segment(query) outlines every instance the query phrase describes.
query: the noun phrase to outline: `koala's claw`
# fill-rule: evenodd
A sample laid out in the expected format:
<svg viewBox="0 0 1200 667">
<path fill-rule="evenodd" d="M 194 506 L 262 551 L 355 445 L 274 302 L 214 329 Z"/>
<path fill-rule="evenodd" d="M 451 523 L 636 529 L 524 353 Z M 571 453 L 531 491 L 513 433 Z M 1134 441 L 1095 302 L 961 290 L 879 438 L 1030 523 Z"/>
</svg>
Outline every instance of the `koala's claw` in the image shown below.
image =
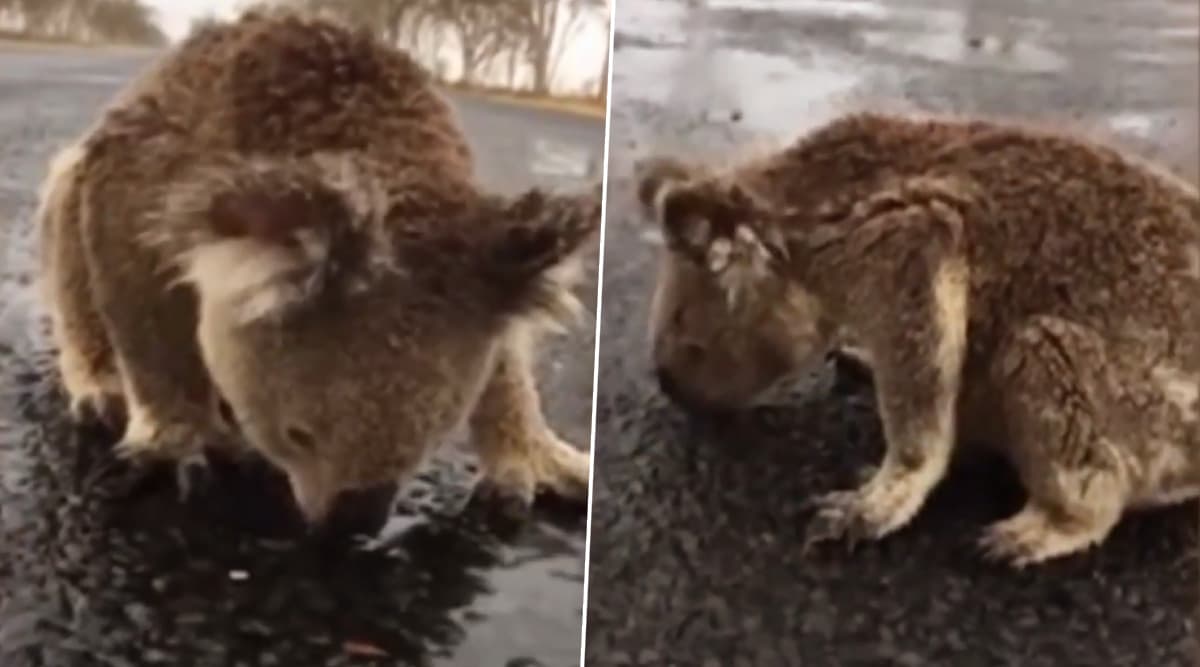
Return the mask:
<svg viewBox="0 0 1200 667">
<path fill-rule="evenodd" d="M 841 539 L 846 540 L 851 547 L 864 540 L 878 540 L 894 532 L 907 524 L 916 513 L 923 501 L 927 492 L 921 471 L 902 471 L 888 467 L 863 469 L 862 475 L 869 478 L 856 490 L 832 492 L 817 498 L 812 503 L 816 513 L 810 524 L 806 541 L 806 549 L 820 542 Z"/>
<path fill-rule="evenodd" d="M 810 523 L 805 535 L 804 550 L 809 551 L 815 546 L 825 542 L 841 540 L 846 542 L 848 548 L 853 549 L 859 542 L 880 537 L 882 533 L 877 526 L 873 525 L 860 505 L 860 494 L 854 491 L 839 491 L 820 496 L 811 504 L 816 513 Z"/>
<path fill-rule="evenodd" d="M 182 424 L 175 424 L 158 429 L 152 438 L 148 440 L 126 438 L 116 445 L 114 452 L 118 459 L 128 462 L 137 467 L 148 467 L 153 464 L 165 462 L 174 465 L 174 473 L 180 501 L 185 502 L 199 489 L 206 485 L 212 476 L 205 452 L 207 448 L 218 445 L 215 439 L 198 429 Z"/>
<path fill-rule="evenodd" d="M 187 502 L 196 492 L 209 484 L 212 477 L 212 471 L 204 454 L 200 452 L 188 456 L 175 463 L 175 472 L 179 503 Z"/>
<path fill-rule="evenodd" d="M 472 495 L 481 503 L 488 508 L 488 513 L 508 521 L 523 523 L 531 517 L 534 500 L 534 484 L 502 483 L 496 480 L 484 479 L 479 482 Z"/>
<path fill-rule="evenodd" d="M 534 441 L 532 445 L 509 448 L 502 456 L 485 462 L 485 479 L 488 485 L 505 489 L 505 494 L 531 505 L 538 493 L 548 493 L 568 501 L 586 501 L 588 496 L 590 463 L 589 454 L 576 448 L 551 434 Z"/>
<path fill-rule="evenodd" d="M 125 427 L 127 419 L 127 413 L 124 399 L 121 395 L 103 392 L 97 392 L 81 395 L 72 399 L 69 410 L 72 421 L 78 426 L 89 429 L 100 429 L 111 434 L 120 434 Z"/>
<path fill-rule="evenodd" d="M 548 491 L 566 500 L 586 502 L 589 493 L 590 457 L 588 453 L 556 438 L 553 445 L 547 446 L 548 462 L 539 473 L 538 485 L 541 490 Z"/>
<path fill-rule="evenodd" d="M 998 563 L 1005 563 L 1019 570 L 1055 558 L 1082 551 L 1100 542 L 1108 531 L 1101 528 L 1091 529 L 1083 528 L 1067 529 L 1054 524 L 1048 516 L 1039 510 L 1027 508 L 1016 515 L 987 527 L 978 541 L 978 548 L 987 560 Z"/>
</svg>

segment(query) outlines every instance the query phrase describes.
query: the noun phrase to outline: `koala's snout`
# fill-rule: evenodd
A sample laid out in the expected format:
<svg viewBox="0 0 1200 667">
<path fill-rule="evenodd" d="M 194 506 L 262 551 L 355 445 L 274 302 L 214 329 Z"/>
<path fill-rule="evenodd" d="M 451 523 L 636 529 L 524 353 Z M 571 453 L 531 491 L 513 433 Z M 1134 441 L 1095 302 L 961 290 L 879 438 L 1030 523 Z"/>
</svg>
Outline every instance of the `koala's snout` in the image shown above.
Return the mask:
<svg viewBox="0 0 1200 667">
<path fill-rule="evenodd" d="M 339 538 L 355 535 L 374 535 L 381 530 L 389 518 L 398 489 L 398 483 L 392 482 L 364 488 L 346 490 L 319 503 L 304 503 L 297 497 L 297 505 L 311 533 L 326 538 L 334 537 Z"/>
<path fill-rule="evenodd" d="M 674 372 L 663 366 L 657 366 L 655 373 L 660 390 L 670 401 L 692 414 L 709 418 L 719 418 L 732 415 L 736 410 L 728 406 L 722 405 L 691 390 L 678 380 Z"/>
<path fill-rule="evenodd" d="M 681 391 L 680 386 L 678 382 L 671 371 L 664 367 L 660 366 L 656 368 L 655 373 L 660 390 L 667 398 L 676 403 L 685 404 L 689 402 L 684 392 Z"/>
<path fill-rule="evenodd" d="M 399 485 L 395 483 L 387 483 L 371 487 L 346 491 L 337 496 L 330 511 L 318 529 L 325 535 L 347 536 L 352 535 L 375 535 L 380 531 L 389 519 Z"/>
</svg>

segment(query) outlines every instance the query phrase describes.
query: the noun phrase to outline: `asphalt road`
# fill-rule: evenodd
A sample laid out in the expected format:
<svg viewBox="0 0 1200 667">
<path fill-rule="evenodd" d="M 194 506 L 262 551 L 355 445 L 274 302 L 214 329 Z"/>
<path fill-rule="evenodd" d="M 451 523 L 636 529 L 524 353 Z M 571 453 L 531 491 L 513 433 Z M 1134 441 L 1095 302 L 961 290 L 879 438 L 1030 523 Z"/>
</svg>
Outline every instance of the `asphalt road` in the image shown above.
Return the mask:
<svg viewBox="0 0 1200 667">
<path fill-rule="evenodd" d="M 1170 166 L 1194 182 L 1197 178 L 1198 6 L 1193 0 L 1059 2 L 954 3 L 946 1 L 796 0 L 792 2 L 710 1 L 707 10 L 671 0 L 628 0 L 617 5 L 605 260 L 586 655 L 588 665 L 873 665 L 1170 666 L 1196 664 L 1197 504 L 1126 518 L 1103 547 L 1084 555 L 1019 573 L 983 563 L 972 544 L 982 526 L 1018 510 L 1022 497 L 1011 471 L 995 460 L 953 471 L 911 526 L 889 539 L 850 552 L 834 547 L 802 556 L 806 501 L 816 493 L 851 485 L 859 467 L 879 461 L 882 437 L 867 386 L 831 394 L 829 372 L 798 388 L 791 402 L 769 407 L 738 431 L 716 434 L 690 421 L 659 396 L 651 377 L 645 326 L 656 238 L 639 224 L 629 178 L 633 160 L 656 150 L 715 157 L 734 147 L 786 141 L 834 109 L 878 103 L 932 111 L 1013 114 L 1089 125 Z"/>
<path fill-rule="evenodd" d="M 348 553 L 317 549 L 280 526 L 286 495 L 275 479 L 230 471 L 192 505 L 176 504 L 170 484 L 151 484 L 132 495 L 116 496 L 90 476 L 106 454 L 105 444 L 75 433 L 65 422 L 41 310 L 30 284 L 35 268 L 32 216 L 36 189 L 51 153 L 90 123 L 99 107 L 148 57 L 137 53 L 41 50 L 0 46 L 0 666 L 13 667 L 332 665 L 577 665 L 582 603 L 584 529 L 581 516 L 545 516 L 516 536 L 499 530 L 478 507 L 456 514 L 465 496 L 465 457 L 450 454 L 408 491 L 377 547 Z M 479 154 L 481 178 L 498 190 L 511 191 L 536 183 L 571 186 L 596 177 L 603 152 L 604 126 L 599 121 L 496 104 L 476 98 L 452 98 Z M 594 337 L 589 327 L 550 345 L 541 372 L 550 418 L 565 436 L 586 447 L 590 430 Z M 354 655 L 347 642 L 372 645 L 389 654 L 373 659 Z M 587 303 L 594 307 L 595 280 L 581 289 Z"/>
</svg>

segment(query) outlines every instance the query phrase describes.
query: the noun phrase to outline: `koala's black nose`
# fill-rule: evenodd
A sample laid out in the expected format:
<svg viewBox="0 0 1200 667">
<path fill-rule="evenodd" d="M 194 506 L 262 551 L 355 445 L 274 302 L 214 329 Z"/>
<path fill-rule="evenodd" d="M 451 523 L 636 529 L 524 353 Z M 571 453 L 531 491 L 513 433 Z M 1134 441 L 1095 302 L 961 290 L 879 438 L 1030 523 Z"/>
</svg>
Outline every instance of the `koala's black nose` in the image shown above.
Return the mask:
<svg viewBox="0 0 1200 667">
<path fill-rule="evenodd" d="M 690 412 L 705 413 L 717 411 L 716 405 L 702 399 L 694 392 L 686 389 L 678 380 L 672 372 L 663 367 L 658 367 L 655 372 L 661 392 L 672 402 Z"/>
<path fill-rule="evenodd" d="M 660 390 L 667 398 L 676 403 L 687 404 L 687 400 L 683 394 L 677 381 L 672 373 L 662 366 L 656 368 L 655 373 Z"/>
<path fill-rule="evenodd" d="M 871 369 L 859 360 L 837 351 L 826 354 L 826 361 L 833 366 L 833 382 L 830 391 L 837 396 L 846 396 L 870 387 L 873 382 L 873 375 Z"/>
<path fill-rule="evenodd" d="M 342 492 L 336 499 L 330 514 L 317 529 L 321 536 L 327 538 L 347 538 L 354 535 L 375 535 L 380 531 L 389 519 L 398 488 L 398 483 L 387 483 L 376 486 Z"/>
<path fill-rule="evenodd" d="M 736 408 L 720 404 L 712 400 L 703 398 L 680 384 L 672 372 L 662 367 L 657 367 L 655 373 L 660 389 L 669 400 L 688 414 L 690 418 L 699 419 L 704 425 L 712 427 L 726 427 L 736 423 L 741 412 Z"/>
</svg>

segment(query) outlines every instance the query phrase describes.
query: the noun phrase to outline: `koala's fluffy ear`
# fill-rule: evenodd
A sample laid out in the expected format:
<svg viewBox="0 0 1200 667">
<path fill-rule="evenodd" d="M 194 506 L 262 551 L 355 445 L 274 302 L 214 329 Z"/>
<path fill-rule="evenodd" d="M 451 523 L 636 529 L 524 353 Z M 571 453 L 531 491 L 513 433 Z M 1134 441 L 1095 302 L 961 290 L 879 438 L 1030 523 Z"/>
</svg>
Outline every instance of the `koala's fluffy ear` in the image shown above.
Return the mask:
<svg viewBox="0 0 1200 667">
<path fill-rule="evenodd" d="M 693 168 L 679 160 L 667 157 L 652 157 L 637 161 L 634 165 L 634 178 L 636 182 L 637 198 L 645 214 L 659 222 L 661 198 L 673 188 L 688 181 L 696 174 Z"/>
<path fill-rule="evenodd" d="M 284 168 L 244 168 L 214 172 L 177 187 L 168 194 L 163 223 L 156 227 L 157 242 L 173 251 L 183 281 L 194 285 L 204 299 L 237 309 L 239 321 L 246 322 L 277 314 L 312 295 L 322 287 L 328 275 L 333 241 L 339 229 L 347 229 L 351 213 L 344 196 L 316 177 Z"/>
<path fill-rule="evenodd" d="M 505 202 L 501 213 L 505 223 L 498 226 L 499 234 L 488 248 L 487 276 L 493 287 L 501 290 L 501 298 L 507 312 L 518 317 L 532 317 L 556 328 L 577 318 L 582 308 L 572 292 L 580 277 L 584 253 L 598 235 L 602 217 L 602 188 L 598 185 L 585 193 L 573 195 L 554 195 L 534 189 Z"/>
<path fill-rule="evenodd" d="M 787 262 L 788 251 L 782 227 L 786 215 L 738 182 L 711 177 L 667 186 L 657 194 L 656 212 L 669 249 L 710 273 L 726 290 L 732 304 L 741 293 L 753 290 L 755 284 L 767 277 L 779 266 Z"/>
</svg>

